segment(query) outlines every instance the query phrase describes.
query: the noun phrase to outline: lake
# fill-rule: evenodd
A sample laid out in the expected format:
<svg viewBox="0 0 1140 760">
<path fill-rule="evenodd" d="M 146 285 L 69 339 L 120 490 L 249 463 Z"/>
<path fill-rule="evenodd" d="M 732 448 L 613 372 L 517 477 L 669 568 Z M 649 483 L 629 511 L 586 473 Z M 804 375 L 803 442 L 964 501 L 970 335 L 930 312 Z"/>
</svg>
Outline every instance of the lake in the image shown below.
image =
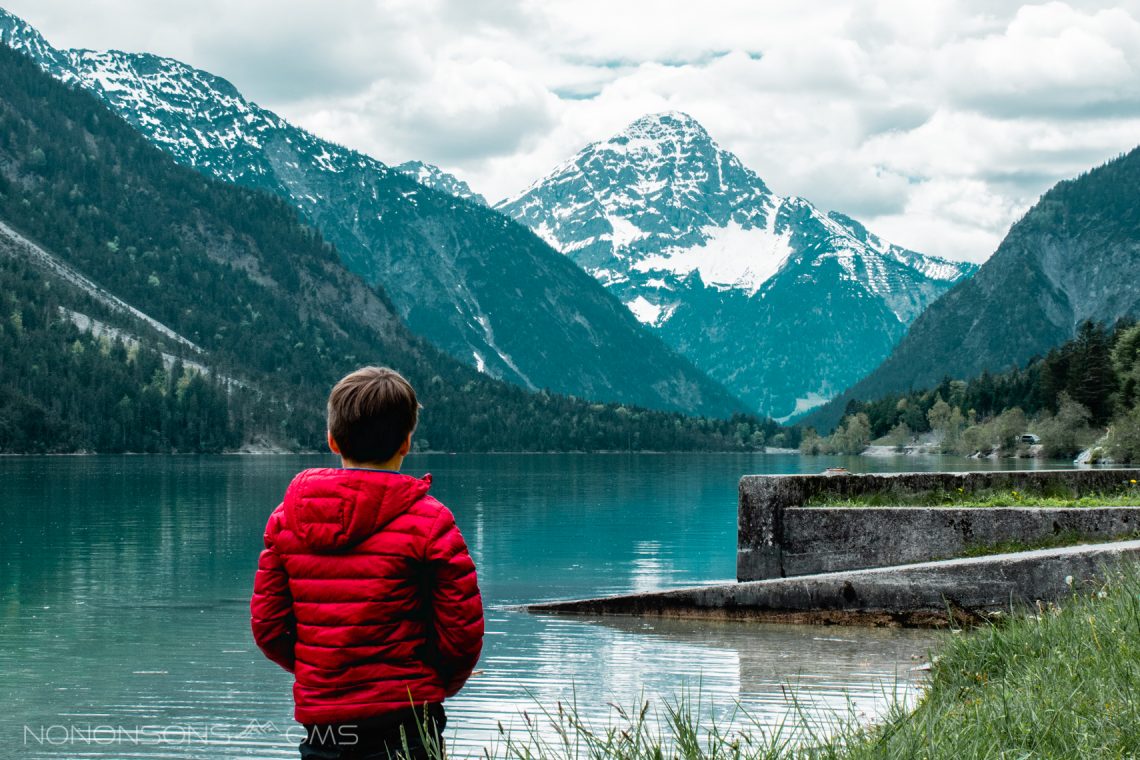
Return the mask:
<svg viewBox="0 0 1140 760">
<path fill-rule="evenodd" d="M 809 714 L 848 713 L 874 718 L 892 693 L 912 696 L 921 676 L 914 671 L 941 638 L 936 632 L 612 618 L 602 621 L 530 615 L 509 608 L 524 602 L 647 590 L 728 580 L 734 577 L 737 479 L 743 474 L 818 472 L 831 465 L 857 470 L 994 469 L 1044 464 L 964 460 L 803 457 L 791 455 L 580 455 L 414 455 L 404 467 L 411 474 L 433 473 L 432 493 L 451 507 L 476 559 L 487 610 L 487 636 L 479 673 L 449 706 L 449 738 L 456 755 L 473 755 L 497 737 L 499 725 L 518 736 L 542 709 L 574 701 L 587 721 L 601 727 L 612 715 L 611 703 L 632 710 L 645 699 L 656 710 L 686 694 L 725 722 L 740 707 L 761 725 L 777 725 L 796 704 Z M 250 638 L 248 600 L 266 518 L 297 470 L 334 463 L 317 456 L 0 457 L 2 554 L 0 581 L 0 739 L 26 757 L 242 757 L 291 758 L 299 737 L 291 718 L 290 676 L 263 658 Z"/>
</svg>

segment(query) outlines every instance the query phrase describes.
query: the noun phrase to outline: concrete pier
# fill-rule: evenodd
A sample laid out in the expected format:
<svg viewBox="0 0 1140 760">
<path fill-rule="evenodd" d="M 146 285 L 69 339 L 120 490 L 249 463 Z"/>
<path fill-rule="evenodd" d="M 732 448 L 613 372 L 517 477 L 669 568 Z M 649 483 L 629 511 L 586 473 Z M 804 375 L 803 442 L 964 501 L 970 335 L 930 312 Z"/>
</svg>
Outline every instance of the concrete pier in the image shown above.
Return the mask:
<svg viewBox="0 0 1140 760">
<path fill-rule="evenodd" d="M 993 492 L 1078 498 L 1089 493 L 1118 493 L 1140 478 L 1140 470 L 1098 469 L 994 472 L 743 476 L 739 486 L 737 580 L 746 581 L 905 564 L 962 556 L 968 549 L 1005 542 L 1029 543 L 1062 534 L 1088 541 L 1119 539 L 1140 530 L 1140 491 L 1136 507 L 1090 508 L 967 508 L 911 506 L 919 493 L 954 497 Z M 805 506 L 814 498 L 849 498 L 869 495 L 890 499 L 891 507 L 830 508 Z"/>
<path fill-rule="evenodd" d="M 1107 569 L 1140 556 L 1140 506 L 1097 508 L 976 508 L 907 506 L 907 499 L 927 501 L 931 494 L 954 498 L 1005 492 L 1071 498 L 1098 493 L 1129 493 L 1140 478 L 1140 469 L 1052 471 L 746 476 L 740 480 L 736 582 L 649 593 L 528 605 L 529 612 L 746 619 L 771 622 L 900 626 L 942 626 L 982 620 L 1012 610 L 1062 603 L 1072 594 L 1104 582 Z M 1084 545 L 961 558 L 969 549 L 1009 542 L 1029 543 L 1056 536 Z M 872 494 L 899 507 L 807 507 L 813 496 L 848 498 Z"/>
</svg>

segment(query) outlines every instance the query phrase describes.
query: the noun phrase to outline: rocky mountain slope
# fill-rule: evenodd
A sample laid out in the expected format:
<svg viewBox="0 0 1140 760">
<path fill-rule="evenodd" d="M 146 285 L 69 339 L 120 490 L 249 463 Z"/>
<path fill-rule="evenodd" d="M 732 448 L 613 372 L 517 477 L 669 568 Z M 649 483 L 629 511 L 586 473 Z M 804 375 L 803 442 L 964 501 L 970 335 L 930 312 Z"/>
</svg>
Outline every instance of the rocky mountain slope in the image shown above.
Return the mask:
<svg viewBox="0 0 1140 760">
<path fill-rule="evenodd" d="M 928 304 L 975 269 L 973 265 L 925 256 L 885 242 L 842 213 L 823 213 L 802 198 L 778 196 L 734 155 L 718 146 L 700 124 L 686 114 L 673 112 L 643 117 L 612 138 L 588 146 L 519 195 L 496 205 L 583 267 L 671 345 L 759 411 L 785 418 L 822 403 L 865 375 L 887 355 L 909 325 Z"/>
<path fill-rule="evenodd" d="M 933 386 L 943 378 L 968 379 L 987 371 L 998 371 L 1023 364 L 1074 337 L 1080 324 L 1087 319 L 1111 325 L 1123 317 L 1140 318 L 1140 147 L 1077 178 L 1055 184 L 1014 227 L 973 278 L 958 285 L 924 312 L 881 366 L 808 421 L 824 429 L 838 421 L 849 398 L 872 399 L 894 392 Z"/>
<path fill-rule="evenodd" d="M 411 177 L 424 186 L 464 200 L 472 201 L 484 206 L 488 205 L 486 199 L 480 194 L 474 192 L 467 183 L 455 176 L 444 171 L 437 166 L 419 161 L 408 161 L 393 168 Z"/>
<path fill-rule="evenodd" d="M 170 59 L 144 54 L 53 49 L 32 27 L 0 10 L 0 41 L 28 54 L 55 77 L 93 93 L 178 162 L 225 181 L 275 193 L 297 208 L 337 249 L 348 268 L 383 288 L 410 329 L 479 371 L 532 389 L 544 388 L 585 397 L 724 417 L 743 408 L 739 401 L 652 336 L 594 280 L 525 229 L 476 202 L 441 193 L 369 157 L 318 138 L 245 99 L 227 80 Z"/>
</svg>

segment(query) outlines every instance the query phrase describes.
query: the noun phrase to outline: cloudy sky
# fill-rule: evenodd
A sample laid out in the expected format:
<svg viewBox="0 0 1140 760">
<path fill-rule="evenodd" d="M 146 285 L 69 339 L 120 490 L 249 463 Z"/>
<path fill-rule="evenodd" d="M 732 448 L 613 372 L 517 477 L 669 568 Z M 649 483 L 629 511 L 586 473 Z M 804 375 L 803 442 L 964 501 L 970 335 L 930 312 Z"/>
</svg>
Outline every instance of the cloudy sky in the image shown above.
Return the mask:
<svg viewBox="0 0 1140 760">
<path fill-rule="evenodd" d="M 34 24 L 57 47 L 113 48 L 166 54 L 230 79 L 250 99 L 317 133 L 393 164 L 415 158 L 439 164 L 494 201 L 518 192 L 589 142 L 605 138 L 645 113 L 676 109 L 693 116 L 780 194 L 805 196 L 816 205 L 849 213 L 892 241 L 926 252 L 981 262 L 991 253 L 1010 225 L 1049 186 L 1140 144 L 1140 0 L 1116 3 L 905 0 L 835 2 L 618 0 L 198 0 L 192 4 L 146 0 L 7 0 L 3 6 Z"/>
</svg>

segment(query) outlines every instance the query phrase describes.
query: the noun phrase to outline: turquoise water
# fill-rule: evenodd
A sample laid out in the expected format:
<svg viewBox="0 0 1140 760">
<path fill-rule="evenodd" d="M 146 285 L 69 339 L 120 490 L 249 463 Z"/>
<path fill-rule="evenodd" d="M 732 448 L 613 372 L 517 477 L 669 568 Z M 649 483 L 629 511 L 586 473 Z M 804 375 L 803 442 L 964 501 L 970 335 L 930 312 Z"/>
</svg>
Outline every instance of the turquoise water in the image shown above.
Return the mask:
<svg viewBox="0 0 1140 760">
<path fill-rule="evenodd" d="M 574 700 L 587 719 L 600 726 L 612 715 L 608 702 L 632 708 L 645 698 L 658 708 L 687 690 L 724 717 L 738 704 L 762 724 L 772 725 L 788 714 L 790 694 L 808 711 L 852 710 L 873 718 L 889 693 L 913 694 L 917 677 L 912 670 L 940 637 L 928 632 L 627 619 L 590 620 L 527 615 L 508 608 L 519 603 L 731 580 L 734 574 L 737 481 L 742 473 L 815 472 L 837 464 L 856 470 L 995 468 L 991 462 L 760 455 L 416 455 L 404 467 L 411 474 L 433 473 L 433 493 L 453 509 L 477 563 L 487 609 L 487 638 L 479 673 L 449 706 L 451 746 L 462 756 L 496 740 L 499 725 L 518 734 L 543 707 Z M 225 456 L 0 458 L 0 536 L 0 739 L 26 757 L 294 757 L 298 736 L 291 720 L 290 676 L 263 659 L 249 638 L 248 600 L 266 518 L 298 469 L 332 464 L 324 457 Z"/>
</svg>

